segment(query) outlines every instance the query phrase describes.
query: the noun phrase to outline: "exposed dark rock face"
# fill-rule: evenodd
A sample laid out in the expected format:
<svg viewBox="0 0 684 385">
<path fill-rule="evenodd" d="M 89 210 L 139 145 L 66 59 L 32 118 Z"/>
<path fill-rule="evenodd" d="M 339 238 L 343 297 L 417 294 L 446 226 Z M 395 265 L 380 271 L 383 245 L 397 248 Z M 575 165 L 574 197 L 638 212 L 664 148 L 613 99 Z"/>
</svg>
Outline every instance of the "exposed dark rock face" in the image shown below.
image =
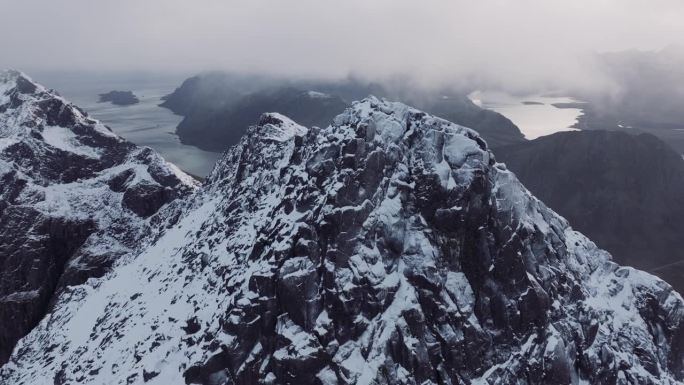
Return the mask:
<svg viewBox="0 0 684 385">
<path fill-rule="evenodd" d="M 306 126 L 326 126 L 350 101 L 364 98 L 371 94 L 405 102 L 432 114 L 474 129 L 493 147 L 511 144 L 526 140 L 519 129 L 508 119 L 493 111 L 482 109 L 471 102 L 464 92 L 444 91 L 427 92 L 416 88 L 400 89 L 391 89 L 375 83 L 367 83 L 351 79 L 337 82 L 309 81 L 290 81 L 260 78 L 251 78 L 219 73 L 210 73 L 196 76 L 188 79 L 166 99 L 161 105 L 186 118 L 178 126 L 177 132 L 183 142 L 211 151 L 222 151 L 227 147 L 238 142 L 247 128 L 264 112 L 279 112 Z"/>
<path fill-rule="evenodd" d="M 110 92 L 99 95 L 99 103 L 109 102 L 115 105 L 123 106 L 132 105 L 139 103 L 139 100 L 135 94 L 131 91 L 110 91 Z"/>
<path fill-rule="evenodd" d="M 684 193 L 684 159 L 656 136 L 645 134 L 635 136 L 620 132 L 596 131 L 558 133 L 516 145 L 497 149 L 498 159 L 506 164 L 534 194 L 567 219 L 576 228 L 614 255 L 617 262 L 653 272 L 668 280 L 680 293 L 684 292 Z"/>
<path fill-rule="evenodd" d="M 16 342 L 33 328 L 46 313 L 57 296 L 69 286 L 84 283 L 88 278 L 102 276 L 117 258 L 130 252 L 143 234 L 147 223 L 145 219 L 171 200 L 189 193 L 195 188 L 182 173 L 178 173 L 150 149 L 141 149 L 113 134 L 100 123 L 90 119 L 74 106 L 14 70 L 0 73 L 0 326 L 0 364 L 7 360 Z"/>
<path fill-rule="evenodd" d="M 278 114 L 266 114 L 218 164 L 199 194 L 164 211 L 166 221 L 156 215 L 160 230 L 141 244 L 139 253 L 105 280 L 93 280 L 63 293 L 50 316 L 24 338 L 0 373 L 9 383 L 76 382 L 80 383 L 221 384 L 609 384 L 678 384 L 684 377 L 684 303 L 669 285 L 648 274 L 614 264 L 606 254 L 531 195 L 503 165 L 497 163 L 483 140 L 473 131 L 400 104 L 370 99 L 355 103 L 327 128 L 305 128 Z"/>
<path fill-rule="evenodd" d="M 152 183 L 140 183 L 135 186 L 128 189 L 124 192 L 122 203 L 123 207 L 135 213 L 141 217 L 146 218 L 157 212 L 161 207 L 175 198 L 176 196 L 174 189 L 170 187 L 164 187 L 158 184 Z"/>
</svg>

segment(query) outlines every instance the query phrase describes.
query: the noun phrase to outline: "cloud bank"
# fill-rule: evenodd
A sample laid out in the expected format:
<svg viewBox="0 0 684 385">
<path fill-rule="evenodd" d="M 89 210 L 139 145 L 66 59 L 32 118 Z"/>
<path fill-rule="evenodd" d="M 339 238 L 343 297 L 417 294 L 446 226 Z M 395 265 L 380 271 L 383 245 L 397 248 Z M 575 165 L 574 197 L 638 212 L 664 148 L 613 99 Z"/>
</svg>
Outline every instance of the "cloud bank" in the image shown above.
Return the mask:
<svg viewBox="0 0 684 385">
<path fill-rule="evenodd" d="M 406 73 L 416 80 L 431 85 L 468 80 L 499 84 L 512 88 L 568 86 L 591 87 L 606 81 L 595 70 L 591 53 L 632 49 L 656 50 L 684 40 L 684 3 L 680 0 L 495 0 L 479 1 L 457 0 L 344 0 L 309 0 L 293 1 L 271 0 L 236 1 L 228 0 L 129 0 L 107 1 L 77 0 L 0 0 L 0 11 L 4 16 L 0 28 L 0 67 L 12 67 L 27 70 L 76 70 L 196 72 L 206 70 L 221 70 L 307 77 L 341 77 L 353 73 L 378 79 Z"/>
</svg>

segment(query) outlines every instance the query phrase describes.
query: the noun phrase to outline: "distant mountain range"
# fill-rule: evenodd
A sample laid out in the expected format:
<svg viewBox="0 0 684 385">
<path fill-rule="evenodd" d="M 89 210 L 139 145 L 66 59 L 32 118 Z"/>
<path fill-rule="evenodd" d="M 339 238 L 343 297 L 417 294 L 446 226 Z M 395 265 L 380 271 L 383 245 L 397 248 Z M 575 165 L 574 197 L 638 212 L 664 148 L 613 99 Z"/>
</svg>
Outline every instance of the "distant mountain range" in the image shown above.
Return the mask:
<svg viewBox="0 0 684 385">
<path fill-rule="evenodd" d="M 318 81 L 289 81 L 256 77 L 252 78 L 220 73 L 207 73 L 190 78 L 171 94 L 166 97 L 163 106 L 184 117 L 178 127 L 177 132 L 182 141 L 210 151 L 221 151 L 230 145 L 236 144 L 248 125 L 257 120 L 261 113 L 269 111 L 283 113 L 301 124 L 308 126 L 327 126 L 341 109 L 350 105 L 351 101 L 358 100 L 370 95 L 406 102 L 433 114 L 454 122 L 477 130 L 492 147 L 516 143 L 524 140 L 522 133 L 510 120 L 495 112 L 478 107 L 467 98 L 466 94 L 447 90 L 428 92 L 418 89 L 406 89 L 396 90 L 382 85 L 354 80 L 332 82 Z"/>
</svg>

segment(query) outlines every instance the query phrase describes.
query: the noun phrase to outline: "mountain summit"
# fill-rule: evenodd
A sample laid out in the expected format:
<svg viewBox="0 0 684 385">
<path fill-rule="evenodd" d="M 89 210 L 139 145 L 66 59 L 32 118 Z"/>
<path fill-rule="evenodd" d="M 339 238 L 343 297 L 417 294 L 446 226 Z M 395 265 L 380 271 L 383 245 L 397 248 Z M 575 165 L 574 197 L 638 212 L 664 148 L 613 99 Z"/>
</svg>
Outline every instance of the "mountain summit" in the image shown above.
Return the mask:
<svg viewBox="0 0 684 385">
<path fill-rule="evenodd" d="M 18 346 L 0 374 L 6 383 L 57 384 L 459 384 L 677 384 L 684 379 L 684 311 L 682 298 L 657 277 L 612 263 L 609 256 L 534 197 L 496 159 L 476 132 L 400 104 L 370 98 L 355 103 L 325 128 L 306 128 L 279 114 L 265 114 L 219 162 L 201 190 L 183 202 L 161 209 L 155 231 L 103 278 L 89 280 L 62 293 L 49 314 Z"/>
</svg>

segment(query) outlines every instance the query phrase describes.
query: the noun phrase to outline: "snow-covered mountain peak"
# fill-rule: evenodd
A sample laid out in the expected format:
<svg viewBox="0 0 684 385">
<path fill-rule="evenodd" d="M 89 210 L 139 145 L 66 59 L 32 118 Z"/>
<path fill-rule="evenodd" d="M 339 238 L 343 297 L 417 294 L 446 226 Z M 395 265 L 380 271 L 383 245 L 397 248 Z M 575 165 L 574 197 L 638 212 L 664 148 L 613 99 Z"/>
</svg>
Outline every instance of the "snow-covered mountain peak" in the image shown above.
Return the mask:
<svg viewBox="0 0 684 385">
<path fill-rule="evenodd" d="M 307 133 L 307 129 L 306 128 L 298 124 L 289 118 L 279 113 L 267 113 L 262 115 L 256 127 L 258 128 L 257 133 L 265 140 L 286 141 L 296 136 L 301 136 Z"/>
<path fill-rule="evenodd" d="M 443 157 L 452 166 L 458 168 L 467 156 L 478 155 L 481 159 L 489 156 L 487 146 L 483 139 L 473 130 L 430 115 L 401 103 L 384 100 L 371 96 L 361 101 L 354 102 L 351 107 L 335 118 L 334 125 L 339 127 L 352 126 L 362 130 L 365 135 L 365 139 L 370 140 L 385 148 L 402 143 L 407 146 L 412 146 L 414 137 L 419 137 L 423 140 L 433 142 L 432 144 L 441 147 L 433 160 L 440 162 Z M 421 133 L 416 133 L 415 130 L 425 130 Z"/>
<path fill-rule="evenodd" d="M 0 75 L 0 324 L 7 326 L 0 329 L 0 363 L 7 359 L 16 341 L 37 324 L 60 293 L 92 277 L 101 276 L 121 257 L 130 253 L 149 230 L 150 217 L 169 202 L 193 192 L 198 184 L 149 148 L 140 148 L 114 134 L 106 127 L 52 91 L 34 82 L 27 76 L 17 71 L 2 71 Z"/>
<path fill-rule="evenodd" d="M 82 110 L 65 100 L 55 92 L 36 83 L 28 76 L 18 71 L 12 70 L 0 71 L 0 123 L 0 134 L 4 137 L 15 135 L 24 136 L 33 133 L 44 134 L 50 139 L 54 139 L 54 146 L 68 151 L 80 146 L 94 146 L 87 141 L 81 141 L 73 145 L 71 141 L 79 141 L 85 127 L 89 127 L 94 132 L 87 132 L 91 136 L 102 136 L 120 139 L 102 124 L 89 118 Z M 69 132 L 64 132 L 65 127 Z"/>
<path fill-rule="evenodd" d="M 17 82 L 19 78 L 25 78 L 21 72 L 13 70 L 0 70 L 0 104 L 5 104 L 9 99 L 9 91 L 17 87 Z"/>
<path fill-rule="evenodd" d="M 19 345 L 1 375 L 18 383 L 277 384 L 677 384 L 684 378 L 684 304 L 668 285 L 653 276 L 611 263 L 609 255 L 569 227 L 568 223 L 532 196 L 503 165 L 497 164 L 484 142 L 473 131 L 400 104 L 369 98 L 354 104 L 326 127 L 305 129 L 279 115 L 267 114 L 220 160 L 200 192 L 155 218 L 163 225 L 105 278 L 88 281 L 60 297 L 53 310 Z"/>
<path fill-rule="evenodd" d="M 24 93 L 31 93 L 43 87 L 34 83 L 29 76 L 20 71 L 12 69 L 0 70 L 0 94 L 6 94 L 8 90 L 17 87 Z"/>
</svg>

